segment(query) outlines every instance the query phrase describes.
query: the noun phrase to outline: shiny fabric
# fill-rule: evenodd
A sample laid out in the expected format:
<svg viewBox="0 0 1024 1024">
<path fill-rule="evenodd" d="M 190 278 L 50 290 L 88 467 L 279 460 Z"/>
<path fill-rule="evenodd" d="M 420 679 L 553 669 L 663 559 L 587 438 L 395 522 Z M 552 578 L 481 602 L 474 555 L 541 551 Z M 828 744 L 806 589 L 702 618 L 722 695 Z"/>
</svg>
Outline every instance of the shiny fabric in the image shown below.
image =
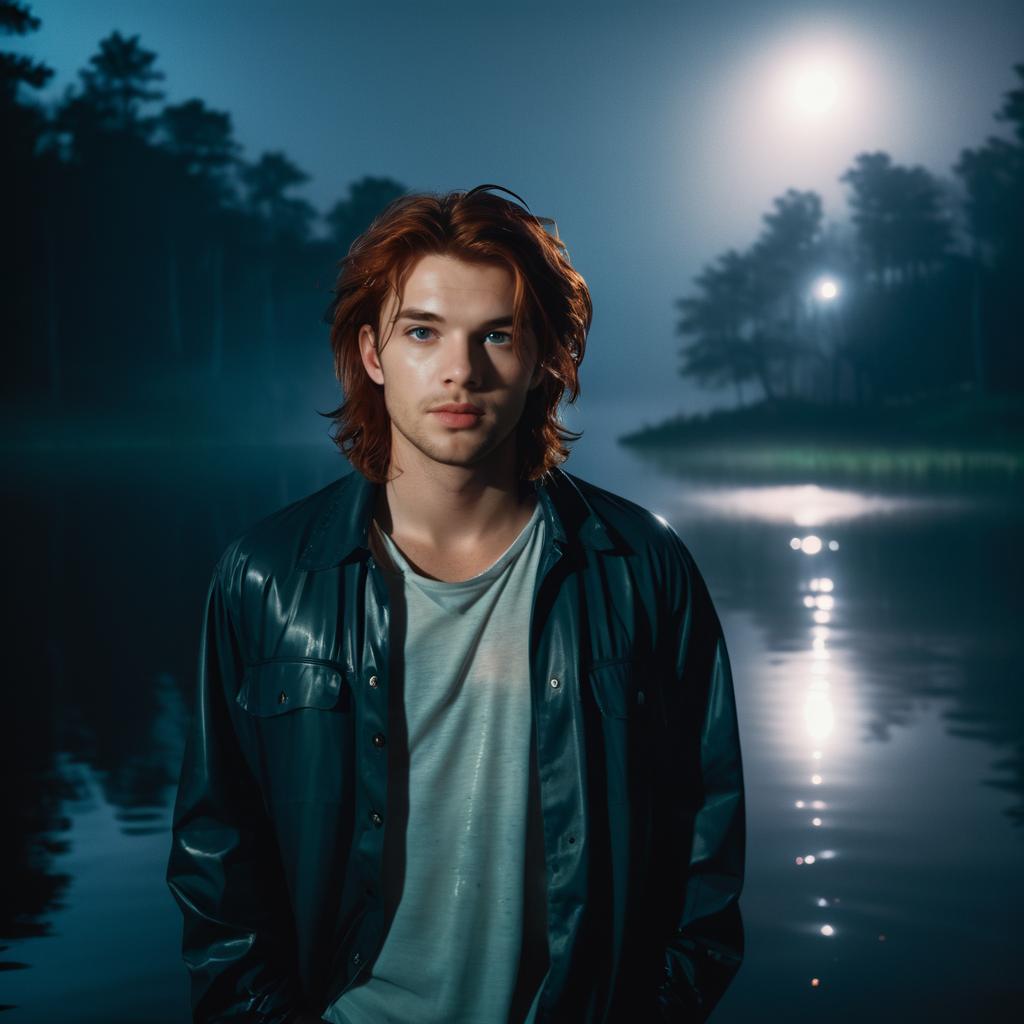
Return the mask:
<svg viewBox="0 0 1024 1024">
<path fill-rule="evenodd" d="M 549 967 L 536 1022 L 629 1023 L 704 1021 L 741 965 L 744 935 L 739 906 L 745 855 L 745 810 L 741 755 L 729 659 L 717 614 L 693 557 L 670 525 L 641 506 L 556 468 L 536 488 L 547 526 L 527 638 L 546 866 Z M 363 974 L 380 949 L 386 928 L 380 890 L 387 789 L 390 614 L 387 590 L 367 539 L 378 487 L 354 470 L 323 489 L 272 514 L 231 542 L 218 561 L 208 591 L 199 652 L 196 695 L 175 807 L 167 882 L 184 915 L 183 956 L 190 974 L 193 1021 L 288 1022 L 300 1012 L 318 1015 Z"/>
</svg>

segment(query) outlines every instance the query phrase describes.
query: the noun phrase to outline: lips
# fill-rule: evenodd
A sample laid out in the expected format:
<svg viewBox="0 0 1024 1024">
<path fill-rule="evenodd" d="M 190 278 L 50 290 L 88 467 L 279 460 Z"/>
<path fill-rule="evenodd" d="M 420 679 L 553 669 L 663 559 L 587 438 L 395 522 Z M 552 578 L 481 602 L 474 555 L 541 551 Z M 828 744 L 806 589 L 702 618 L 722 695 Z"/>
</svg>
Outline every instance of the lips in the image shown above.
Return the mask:
<svg viewBox="0 0 1024 1024">
<path fill-rule="evenodd" d="M 483 409 L 472 404 L 468 403 L 447 403 L 430 410 L 433 412 L 447 412 L 461 414 L 470 414 L 478 416 L 483 415 Z"/>
<path fill-rule="evenodd" d="M 474 427 L 482 421 L 482 411 L 478 411 L 476 407 L 469 405 L 459 405 L 449 404 L 430 411 L 442 424 L 451 428 L 461 428 Z"/>
</svg>

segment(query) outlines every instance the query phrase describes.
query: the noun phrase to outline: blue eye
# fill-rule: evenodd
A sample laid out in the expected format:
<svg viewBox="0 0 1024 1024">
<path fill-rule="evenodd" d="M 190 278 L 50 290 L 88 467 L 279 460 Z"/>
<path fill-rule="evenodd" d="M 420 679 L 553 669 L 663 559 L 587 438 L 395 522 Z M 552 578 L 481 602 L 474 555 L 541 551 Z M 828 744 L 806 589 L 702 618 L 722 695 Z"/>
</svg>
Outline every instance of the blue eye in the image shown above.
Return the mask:
<svg viewBox="0 0 1024 1024">
<path fill-rule="evenodd" d="M 406 336 L 411 336 L 418 341 L 424 341 L 429 340 L 415 334 L 415 332 L 424 331 L 429 333 L 432 329 L 420 326 L 415 326 L 406 331 Z M 511 336 L 508 332 L 498 331 L 491 331 L 485 336 L 488 337 L 496 336 L 503 339 L 499 344 L 503 346 L 511 341 Z"/>
</svg>

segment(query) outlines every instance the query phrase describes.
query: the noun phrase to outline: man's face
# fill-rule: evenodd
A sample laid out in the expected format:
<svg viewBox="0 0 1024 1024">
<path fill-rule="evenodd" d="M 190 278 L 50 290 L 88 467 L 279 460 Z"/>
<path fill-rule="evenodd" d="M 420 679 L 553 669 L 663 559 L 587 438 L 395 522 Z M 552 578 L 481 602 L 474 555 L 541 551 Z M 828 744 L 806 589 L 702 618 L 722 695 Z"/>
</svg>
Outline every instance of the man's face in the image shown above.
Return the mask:
<svg viewBox="0 0 1024 1024">
<path fill-rule="evenodd" d="M 466 262 L 449 256 L 426 255 L 413 266 L 400 304 L 391 293 L 380 318 L 385 344 L 377 354 L 373 327 L 362 325 L 359 337 L 363 365 L 371 378 L 384 386 L 385 405 L 391 420 L 393 456 L 401 467 L 417 457 L 452 466 L 480 466 L 504 442 L 512 444 L 529 389 L 543 378 L 536 364 L 536 341 L 530 334 L 524 336 L 521 356 L 513 352 L 511 335 L 515 283 L 511 271 L 501 265 Z M 448 403 L 469 403 L 483 411 L 473 418 L 447 418 L 431 410 Z"/>
</svg>

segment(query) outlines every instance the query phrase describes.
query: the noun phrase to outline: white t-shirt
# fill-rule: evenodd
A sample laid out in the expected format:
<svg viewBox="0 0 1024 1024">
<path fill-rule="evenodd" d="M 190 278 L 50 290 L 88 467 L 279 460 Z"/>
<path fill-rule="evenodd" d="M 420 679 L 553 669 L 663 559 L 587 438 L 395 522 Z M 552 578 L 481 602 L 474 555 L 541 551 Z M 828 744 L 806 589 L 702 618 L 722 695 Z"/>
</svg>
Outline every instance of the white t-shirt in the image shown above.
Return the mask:
<svg viewBox="0 0 1024 1024">
<path fill-rule="evenodd" d="M 363 981 L 347 989 L 323 1015 L 337 1024 L 531 1024 L 548 962 L 544 860 L 533 731 L 528 640 L 533 593 L 544 540 L 545 523 L 539 501 L 529 522 L 495 563 L 467 581 L 443 582 L 416 573 L 391 539 L 373 523 L 370 542 L 390 592 L 392 649 L 403 653 L 392 661 L 388 748 L 389 792 L 385 821 L 383 901 L 391 921 L 381 951 Z"/>
</svg>

